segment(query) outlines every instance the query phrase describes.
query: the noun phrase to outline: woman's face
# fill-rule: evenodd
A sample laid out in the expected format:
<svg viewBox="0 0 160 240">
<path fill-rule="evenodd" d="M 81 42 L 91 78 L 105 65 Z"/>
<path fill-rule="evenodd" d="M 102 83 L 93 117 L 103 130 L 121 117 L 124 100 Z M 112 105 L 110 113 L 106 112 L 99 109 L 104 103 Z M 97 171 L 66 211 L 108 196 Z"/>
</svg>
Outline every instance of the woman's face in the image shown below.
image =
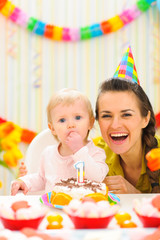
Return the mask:
<svg viewBox="0 0 160 240">
<path fill-rule="evenodd" d="M 125 91 L 121 92 L 107 91 L 109 92 L 104 93 L 99 97 L 99 101 L 98 105 L 99 109 L 98 113 L 99 115 L 99 125 L 101 130 L 102 136 L 105 141 L 111 149 L 111 150 L 117 154 L 133 153 L 137 149 L 142 145 L 141 142 L 142 128 L 146 127 L 149 121 L 150 116 L 149 112 L 147 117 L 142 117 L 140 111 L 138 100 L 135 94 L 132 92 Z"/>
</svg>

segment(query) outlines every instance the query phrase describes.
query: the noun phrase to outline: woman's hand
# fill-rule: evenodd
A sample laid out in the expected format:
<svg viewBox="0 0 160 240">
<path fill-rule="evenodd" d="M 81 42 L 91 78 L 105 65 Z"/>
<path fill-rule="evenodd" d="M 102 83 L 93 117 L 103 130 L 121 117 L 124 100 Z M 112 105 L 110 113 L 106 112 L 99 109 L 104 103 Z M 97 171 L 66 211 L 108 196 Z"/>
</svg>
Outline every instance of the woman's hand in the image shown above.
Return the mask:
<svg viewBox="0 0 160 240">
<path fill-rule="evenodd" d="M 140 193 L 140 191 L 138 190 L 124 178 L 120 175 L 115 175 L 117 176 L 107 176 L 104 180 L 103 182 L 108 186 L 108 190 L 116 194 L 134 193 Z"/>
</svg>

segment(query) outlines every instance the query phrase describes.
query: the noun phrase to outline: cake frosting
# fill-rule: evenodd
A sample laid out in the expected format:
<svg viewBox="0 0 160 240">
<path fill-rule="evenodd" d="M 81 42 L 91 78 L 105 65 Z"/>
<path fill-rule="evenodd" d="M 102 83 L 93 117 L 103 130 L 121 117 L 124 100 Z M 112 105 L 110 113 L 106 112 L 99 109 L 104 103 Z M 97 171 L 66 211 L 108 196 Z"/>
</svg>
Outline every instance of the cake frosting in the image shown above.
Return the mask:
<svg viewBox="0 0 160 240">
<path fill-rule="evenodd" d="M 70 179 L 64 179 L 54 185 L 56 186 L 53 187 L 53 191 L 57 193 L 61 192 L 65 193 L 69 195 L 73 198 L 77 199 L 81 199 L 82 198 L 88 194 L 95 193 L 101 193 L 105 195 L 107 194 L 106 184 L 104 183 L 96 182 L 89 180 L 84 179 L 84 183 L 79 183 L 78 184 L 77 179 L 73 178 L 68 178 Z"/>
</svg>

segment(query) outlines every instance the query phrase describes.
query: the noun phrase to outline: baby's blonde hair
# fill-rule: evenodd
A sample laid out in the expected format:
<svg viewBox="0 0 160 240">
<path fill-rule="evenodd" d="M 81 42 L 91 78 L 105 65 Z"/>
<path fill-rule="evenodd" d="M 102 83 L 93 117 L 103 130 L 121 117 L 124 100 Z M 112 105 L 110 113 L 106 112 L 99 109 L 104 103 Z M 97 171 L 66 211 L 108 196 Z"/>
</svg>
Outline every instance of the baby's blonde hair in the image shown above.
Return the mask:
<svg viewBox="0 0 160 240">
<path fill-rule="evenodd" d="M 75 89 L 69 88 L 64 88 L 66 89 L 62 89 L 52 96 L 48 104 L 47 109 L 47 113 L 48 123 L 52 123 L 51 114 L 50 114 L 52 109 L 53 109 L 58 105 L 62 103 L 62 104 L 67 105 L 73 104 L 75 100 L 83 100 L 85 102 L 89 115 L 91 121 L 94 117 L 94 116 L 91 103 L 86 95 L 85 95 L 79 91 Z"/>
</svg>

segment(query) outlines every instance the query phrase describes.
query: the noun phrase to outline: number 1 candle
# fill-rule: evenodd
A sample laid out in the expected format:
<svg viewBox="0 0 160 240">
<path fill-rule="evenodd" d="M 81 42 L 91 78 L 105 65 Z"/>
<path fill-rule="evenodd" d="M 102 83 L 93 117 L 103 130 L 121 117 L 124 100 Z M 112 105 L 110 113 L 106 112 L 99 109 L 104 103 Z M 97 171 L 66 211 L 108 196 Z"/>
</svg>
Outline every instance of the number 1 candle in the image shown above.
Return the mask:
<svg viewBox="0 0 160 240">
<path fill-rule="evenodd" d="M 83 161 L 81 161 L 77 162 L 74 166 L 77 170 L 77 182 L 80 183 L 84 183 L 84 173 L 85 173 L 84 169 L 85 165 Z"/>
</svg>

